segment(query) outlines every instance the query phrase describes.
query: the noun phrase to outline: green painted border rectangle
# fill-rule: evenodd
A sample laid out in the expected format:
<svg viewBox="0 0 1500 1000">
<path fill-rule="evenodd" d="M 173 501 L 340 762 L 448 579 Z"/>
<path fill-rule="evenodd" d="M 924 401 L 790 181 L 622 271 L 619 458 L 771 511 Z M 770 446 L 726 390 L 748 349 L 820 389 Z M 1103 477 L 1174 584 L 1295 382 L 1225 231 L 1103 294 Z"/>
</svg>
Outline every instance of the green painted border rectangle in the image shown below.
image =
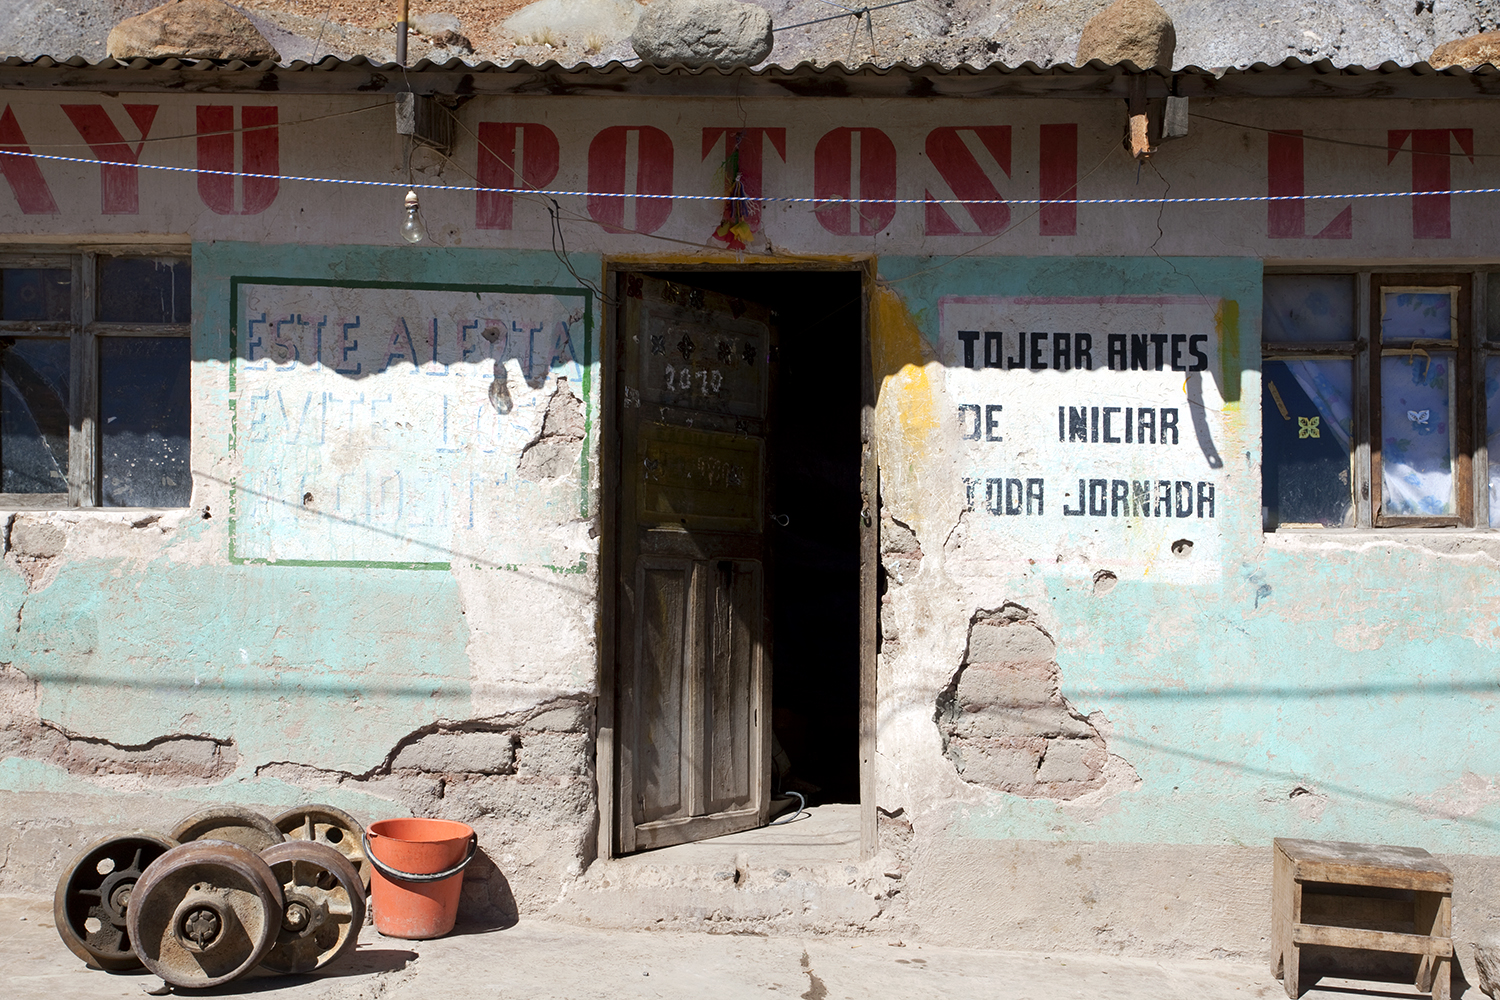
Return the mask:
<svg viewBox="0 0 1500 1000">
<path fill-rule="evenodd" d="M 236 455 L 238 431 L 237 383 L 239 298 L 241 284 L 301 287 L 372 288 L 386 290 L 439 291 L 566 296 L 581 297 L 584 301 L 584 328 L 581 389 L 584 407 L 584 435 L 580 458 L 580 518 L 588 518 L 589 458 L 593 426 L 591 391 L 593 304 L 593 290 L 577 287 L 458 283 L 412 282 L 275 277 L 232 275 L 230 279 L 230 307 L 228 381 L 230 424 L 228 454 Z M 253 565 L 411 570 L 450 570 L 451 562 L 401 562 L 366 560 L 273 560 L 238 556 L 235 551 L 238 517 L 238 479 L 232 476 L 229 481 L 228 560 L 235 565 Z"/>
</svg>

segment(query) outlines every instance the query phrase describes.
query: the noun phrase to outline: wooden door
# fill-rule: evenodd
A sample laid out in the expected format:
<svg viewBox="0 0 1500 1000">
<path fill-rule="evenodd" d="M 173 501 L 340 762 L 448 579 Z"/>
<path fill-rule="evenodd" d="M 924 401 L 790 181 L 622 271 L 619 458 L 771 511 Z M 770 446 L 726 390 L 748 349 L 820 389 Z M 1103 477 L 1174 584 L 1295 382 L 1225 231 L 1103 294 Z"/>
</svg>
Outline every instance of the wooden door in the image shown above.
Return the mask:
<svg viewBox="0 0 1500 1000">
<path fill-rule="evenodd" d="M 767 308 L 678 282 L 627 273 L 618 276 L 621 353 L 618 602 L 616 617 L 617 850 L 622 853 L 714 837 L 763 825 L 769 817 L 770 681 L 766 553 L 768 413 L 775 353 L 772 315 Z"/>
</svg>

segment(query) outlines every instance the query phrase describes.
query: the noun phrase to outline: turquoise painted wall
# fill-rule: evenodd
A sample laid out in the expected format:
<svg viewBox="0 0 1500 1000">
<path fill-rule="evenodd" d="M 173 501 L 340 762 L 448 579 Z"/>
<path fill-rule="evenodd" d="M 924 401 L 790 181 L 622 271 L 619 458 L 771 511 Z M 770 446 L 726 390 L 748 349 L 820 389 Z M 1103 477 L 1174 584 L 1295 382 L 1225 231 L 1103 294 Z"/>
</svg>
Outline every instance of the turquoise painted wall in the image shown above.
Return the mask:
<svg viewBox="0 0 1500 1000">
<path fill-rule="evenodd" d="M 76 531 L 51 583 L 29 595 L 19 573 L 0 573 L 0 601 L 15 610 L 14 627 L 0 630 L 0 662 L 9 662 L 41 685 L 41 716 L 73 733 L 135 747 L 174 732 L 232 739 L 246 769 L 279 760 L 360 774 L 381 763 L 398 739 L 437 719 L 462 719 L 472 715 L 470 637 L 459 586 L 450 571 L 228 564 L 227 506 L 214 500 L 206 518 L 195 513 L 157 543 L 116 553 L 87 543 L 86 532 Z M 552 253 L 377 247 L 270 246 L 240 243 L 199 243 L 193 251 L 194 472 L 222 480 L 229 427 L 225 373 L 230 341 L 230 278 L 236 276 L 372 281 L 577 286 Z M 12 766 L 2 785 L 11 790 L 88 789 L 59 769 Z M 598 273 L 598 258 L 573 255 L 580 273 Z M 504 561 L 505 539 L 493 539 L 484 556 Z M 225 491 L 200 489 L 194 505 Z M 289 796 L 271 788 L 268 801 Z"/>
<path fill-rule="evenodd" d="M 1234 485 L 1222 501 L 1223 573 L 1214 583 L 1189 585 L 1124 579 L 1108 594 L 1095 596 L 1091 582 L 1042 559 L 1025 571 L 965 581 L 977 609 L 1013 599 L 1038 611 L 1057 641 L 1063 693 L 1081 714 L 1103 711 L 1112 729 L 1108 748 L 1134 766 L 1142 783 L 1098 806 L 992 793 L 979 806 L 962 806 L 955 833 L 979 838 L 1265 845 L 1274 835 L 1419 844 L 1433 851 L 1488 854 L 1500 852 L 1500 565 L 1478 531 L 1453 554 L 1442 554 L 1457 531 L 1402 534 L 1319 532 L 1320 545 L 1269 542 L 1259 526 L 1259 328 L 1261 264 L 1253 259 L 882 258 L 879 277 L 903 297 L 936 357 L 938 299 L 950 295 L 1081 295 L 1208 294 L 1238 301 L 1242 382 L 1236 416 L 1231 375 L 1225 393 L 1230 440 L 1220 446 Z M 1107 551 L 1094 564 L 1108 569 Z"/>
</svg>

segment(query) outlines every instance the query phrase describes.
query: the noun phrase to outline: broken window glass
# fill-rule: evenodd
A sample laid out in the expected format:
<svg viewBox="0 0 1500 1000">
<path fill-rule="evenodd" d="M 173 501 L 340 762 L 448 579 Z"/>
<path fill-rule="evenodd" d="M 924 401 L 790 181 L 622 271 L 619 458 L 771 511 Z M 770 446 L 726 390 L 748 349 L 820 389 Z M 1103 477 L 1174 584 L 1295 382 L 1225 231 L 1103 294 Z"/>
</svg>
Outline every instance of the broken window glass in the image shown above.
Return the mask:
<svg viewBox="0 0 1500 1000">
<path fill-rule="evenodd" d="M 1451 415 L 1454 402 L 1454 352 L 1418 350 L 1408 354 L 1380 358 L 1381 424 L 1381 511 L 1394 516 L 1441 516 L 1455 513 L 1453 461 L 1456 450 Z"/>
<path fill-rule="evenodd" d="M 0 276 L 0 320 L 66 322 L 71 321 L 71 270 L 66 268 L 5 268 Z"/>
<path fill-rule="evenodd" d="M 1266 275 L 1263 287 L 1263 340 L 1267 342 L 1334 342 L 1354 340 L 1356 301 L 1353 275 Z"/>
<path fill-rule="evenodd" d="M 186 337 L 104 337 L 99 340 L 100 389 L 99 408 L 103 505 L 108 506 L 159 507 L 187 506 L 192 492 L 189 470 L 190 344 Z"/>
<path fill-rule="evenodd" d="M 1263 520 L 1266 531 L 1281 527 L 1344 526 L 1354 524 L 1351 479 L 1351 443 L 1353 435 L 1353 363 L 1345 359 L 1329 360 L 1265 360 L 1262 367 L 1263 461 Z"/>
<path fill-rule="evenodd" d="M 99 317 L 101 321 L 161 324 L 185 324 L 191 321 L 191 265 L 186 259 L 113 257 L 102 259 L 99 266 Z"/>
<path fill-rule="evenodd" d="M 0 493 L 65 493 L 67 489 L 69 413 L 69 340 L 0 336 Z M 7 291 L 10 271 L 6 271 Z"/>
</svg>

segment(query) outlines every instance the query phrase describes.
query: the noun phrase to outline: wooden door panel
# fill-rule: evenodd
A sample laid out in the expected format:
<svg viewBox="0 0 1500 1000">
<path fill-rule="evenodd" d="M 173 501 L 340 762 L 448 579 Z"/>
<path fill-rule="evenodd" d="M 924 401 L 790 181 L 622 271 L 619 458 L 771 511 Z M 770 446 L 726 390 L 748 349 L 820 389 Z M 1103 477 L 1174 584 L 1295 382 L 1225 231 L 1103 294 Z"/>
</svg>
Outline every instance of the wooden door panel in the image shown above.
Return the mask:
<svg viewBox="0 0 1500 1000">
<path fill-rule="evenodd" d="M 638 523 L 642 525 L 673 523 L 706 530 L 758 532 L 763 519 L 763 441 L 758 438 L 651 423 L 642 425 L 639 432 L 640 476 Z"/>
<path fill-rule="evenodd" d="M 636 627 L 638 643 L 634 667 L 633 731 L 635 735 L 633 784 L 635 795 L 633 811 L 638 824 L 687 814 L 682 737 L 685 728 L 686 684 L 692 660 L 690 631 L 693 614 L 693 563 L 653 565 L 643 561 L 637 572 L 636 604 L 640 611 Z"/>
<path fill-rule="evenodd" d="M 703 315 L 671 305 L 647 304 L 639 308 L 642 341 L 640 345 L 639 390 L 642 402 L 760 418 L 766 411 L 767 323 L 750 317 L 715 316 L 711 325 L 704 322 Z"/>
<path fill-rule="evenodd" d="M 621 336 L 619 564 L 622 572 L 616 646 L 631 662 L 617 666 L 616 717 L 621 720 L 616 777 L 618 846 L 623 852 L 696 840 L 762 825 L 769 815 L 770 697 L 765 615 L 764 529 L 767 410 L 775 349 L 771 312 L 763 306 L 643 275 L 622 275 L 619 319 Z"/>
<path fill-rule="evenodd" d="M 706 730 L 709 764 L 706 808 L 713 813 L 751 806 L 756 786 L 749 771 L 750 762 L 759 756 L 752 742 L 758 738 L 759 713 L 765 710 L 753 694 L 766 685 L 760 684 L 762 610 L 761 606 L 762 568 L 758 562 L 722 560 L 709 567 L 714 575 L 711 657 L 709 667 Z"/>
</svg>

